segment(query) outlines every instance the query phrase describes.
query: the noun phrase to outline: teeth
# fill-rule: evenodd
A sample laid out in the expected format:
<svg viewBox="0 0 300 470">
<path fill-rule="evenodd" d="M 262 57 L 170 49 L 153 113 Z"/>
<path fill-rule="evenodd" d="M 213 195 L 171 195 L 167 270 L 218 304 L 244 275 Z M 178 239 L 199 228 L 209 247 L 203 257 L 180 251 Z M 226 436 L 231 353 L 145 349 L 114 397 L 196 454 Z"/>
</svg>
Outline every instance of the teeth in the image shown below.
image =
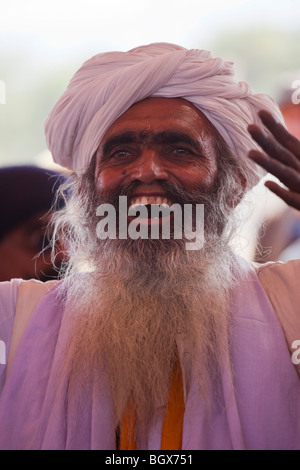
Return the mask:
<svg viewBox="0 0 300 470">
<path fill-rule="evenodd" d="M 137 198 L 133 199 L 130 199 L 130 205 L 137 204 L 139 202 Z"/>
<path fill-rule="evenodd" d="M 150 202 L 148 202 L 148 198 L 144 196 L 140 199 L 142 200 L 140 202 L 142 205 L 146 205 Z"/>
<path fill-rule="evenodd" d="M 136 197 L 131 199 L 130 204 L 131 207 L 135 207 L 139 205 L 147 205 L 156 204 L 161 205 L 166 208 L 172 205 L 172 202 L 166 198 L 164 198 L 157 196 L 144 196 L 140 197 Z"/>
</svg>

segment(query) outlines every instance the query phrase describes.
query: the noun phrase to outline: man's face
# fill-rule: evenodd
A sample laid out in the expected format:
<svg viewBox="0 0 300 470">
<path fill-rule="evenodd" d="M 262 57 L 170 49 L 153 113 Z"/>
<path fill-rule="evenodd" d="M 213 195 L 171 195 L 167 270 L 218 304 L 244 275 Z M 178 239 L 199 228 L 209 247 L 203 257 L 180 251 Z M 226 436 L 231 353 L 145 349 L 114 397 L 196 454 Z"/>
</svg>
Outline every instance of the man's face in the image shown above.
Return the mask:
<svg viewBox="0 0 300 470">
<path fill-rule="evenodd" d="M 201 191 L 205 193 L 212 190 L 217 177 L 217 160 L 214 142 L 214 131 L 212 126 L 204 115 L 186 100 L 179 98 L 149 98 L 135 104 L 117 119 L 108 130 L 102 140 L 97 153 L 96 180 L 96 188 L 100 191 L 113 191 L 135 181 L 136 187 L 129 203 L 155 204 L 162 204 L 168 196 L 162 187 L 161 182 L 166 181 L 191 191 Z M 167 200 L 168 204 L 177 202 Z"/>
</svg>

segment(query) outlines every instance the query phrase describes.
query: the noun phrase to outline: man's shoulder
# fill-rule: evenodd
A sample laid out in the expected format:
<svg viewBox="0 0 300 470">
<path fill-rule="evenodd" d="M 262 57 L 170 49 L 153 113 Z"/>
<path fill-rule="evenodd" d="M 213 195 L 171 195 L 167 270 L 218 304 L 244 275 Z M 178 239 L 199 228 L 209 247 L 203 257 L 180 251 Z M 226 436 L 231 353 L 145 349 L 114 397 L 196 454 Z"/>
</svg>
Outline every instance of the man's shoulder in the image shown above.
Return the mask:
<svg viewBox="0 0 300 470">
<path fill-rule="evenodd" d="M 57 280 L 53 280 L 44 282 L 34 279 L 29 280 L 22 280 L 19 288 L 19 292 L 18 299 L 22 298 L 26 299 L 29 303 L 38 301 L 41 297 L 49 292 L 55 286 L 56 286 L 59 281 Z"/>
<path fill-rule="evenodd" d="M 284 262 L 271 262 L 261 265 L 255 267 L 258 278 L 273 307 L 275 312 L 284 332 L 286 340 L 290 353 L 293 354 L 293 349 L 294 341 L 298 341 L 300 337 L 300 259 Z M 300 377 L 300 369 L 297 365 L 297 372 Z"/>
<path fill-rule="evenodd" d="M 15 316 L 13 327 L 8 363 L 8 370 L 11 363 L 21 338 L 30 319 L 32 314 L 42 297 L 47 294 L 56 286 L 59 281 L 54 280 L 52 281 L 43 282 L 33 279 L 29 280 L 24 280 L 20 283 L 16 305 Z"/>
<path fill-rule="evenodd" d="M 252 264 L 260 281 L 265 289 L 269 290 L 272 289 L 280 288 L 279 292 L 283 293 L 284 289 L 288 289 L 290 293 L 294 290 L 296 294 L 300 294 L 299 284 L 300 278 L 300 259 L 296 259 L 285 262 L 278 261 L 274 262 L 268 262 L 263 264 L 253 263 Z"/>
<path fill-rule="evenodd" d="M 248 278 L 252 284 L 255 277 L 258 280 L 260 285 L 269 299 L 275 311 L 280 318 L 293 318 L 297 317 L 297 322 L 299 322 L 299 333 L 300 331 L 300 259 L 291 260 L 286 262 L 279 261 L 263 263 L 248 262 L 243 258 L 237 258 L 237 263 L 241 266 L 242 274 L 241 279 L 244 280 Z M 243 281 L 243 286 L 247 285 Z"/>
<path fill-rule="evenodd" d="M 285 262 L 278 261 L 274 262 L 268 262 L 263 264 L 251 263 L 261 284 L 272 303 L 276 311 L 288 308 L 289 311 L 293 310 L 300 305 L 300 259 L 296 259 Z"/>
<path fill-rule="evenodd" d="M 20 285 L 19 289 L 17 302 L 15 315 L 16 319 L 15 321 L 18 321 L 18 317 L 22 317 L 22 323 L 26 324 L 32 313 L 35 309 L 42 297 L 47 294 L 56 286 L 59 281 L 55 280 L 43 282 L 33 279 L 30 280 L 23 280 Z"/>
<path fill-rule="evenodd" d="M 0 282 L 0 296 L 3 301 L 12 298 L 14 299 L 14 303 L 16 304 L 20 296 L 21 295 L 28 298 L 28 299 L 33 298 L 37 299 L 39 298 L 51 290 L 59 281 L 55 280 L 44 282 L 35 279 L 25 280 L 17 278 L 9 281 Z"/>
</svg>

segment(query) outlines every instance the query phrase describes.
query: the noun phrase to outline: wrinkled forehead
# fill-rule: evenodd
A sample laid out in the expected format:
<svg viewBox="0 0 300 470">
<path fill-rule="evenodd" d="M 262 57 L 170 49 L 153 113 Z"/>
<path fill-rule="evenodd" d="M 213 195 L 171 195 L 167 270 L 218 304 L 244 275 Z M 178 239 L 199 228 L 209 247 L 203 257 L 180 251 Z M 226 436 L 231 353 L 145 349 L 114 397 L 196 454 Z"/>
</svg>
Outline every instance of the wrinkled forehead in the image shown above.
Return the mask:
<svg viewBox="0 0 300 470">
<path fill-rule="evenodd" d="M 122 134 L 136 133 L 141 137 L 147 139 L 164 132 L 175 132 L 189 135 L 197 140 L 214 141 L 218 132 L 203 113 L 195 106 L 188 101 L 182 98 L 149 97 L 132 105 L 123 113 L 109 126 L 99 144 L 101 148 L 109 140 Z"/>
</svg>

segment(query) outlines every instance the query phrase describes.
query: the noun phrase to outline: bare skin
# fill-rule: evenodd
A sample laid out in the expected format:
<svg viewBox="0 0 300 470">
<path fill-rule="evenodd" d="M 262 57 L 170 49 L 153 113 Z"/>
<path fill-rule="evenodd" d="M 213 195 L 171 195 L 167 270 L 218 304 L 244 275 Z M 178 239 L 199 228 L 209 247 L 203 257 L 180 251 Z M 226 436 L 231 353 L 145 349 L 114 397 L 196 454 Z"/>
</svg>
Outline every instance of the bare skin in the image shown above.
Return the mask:
<svg viewBox="0 0 300 470">
<path fill-rule="evenodd" d="M 187 101 L 179 98 L 168 99 L 164 98 L 149 98 L 134 105 L 115 121 L 106 133 L 100 144 L 97 155 L 98 170 L 96 174 L 96 186 L 102 190 L 111 190 L 133 181 L 139 181 L 135 196 L 147 196 L 156 195 L 165 196 L 160 184 L 161 181 L 170 181 L 191 189 L 200 189 L 208 192 L 213 186 L 218 173 L 216 152 L 214 148 L 212 126 L 202 113 Z"/>
<path fill-rule="evenodd" d="M 264 152 L 253 150 L 249 152 L 249 157 L 262 167 L 281 181 L 285 185 L 286 189 L 272 181 L 266 181 L 265 186 L 282 199 L 290 206 L 300 211 L 300 141 L 286 130 L 282 124 L 277 122 L 271 114 L 265 111 L 260 111 L 259 115 L 264 125 L 268 128 L 272 135 L 268 135 L 256 125 L 249 126 L 248 130 L 252 137 L 261 147 Z"/>
</svg>

